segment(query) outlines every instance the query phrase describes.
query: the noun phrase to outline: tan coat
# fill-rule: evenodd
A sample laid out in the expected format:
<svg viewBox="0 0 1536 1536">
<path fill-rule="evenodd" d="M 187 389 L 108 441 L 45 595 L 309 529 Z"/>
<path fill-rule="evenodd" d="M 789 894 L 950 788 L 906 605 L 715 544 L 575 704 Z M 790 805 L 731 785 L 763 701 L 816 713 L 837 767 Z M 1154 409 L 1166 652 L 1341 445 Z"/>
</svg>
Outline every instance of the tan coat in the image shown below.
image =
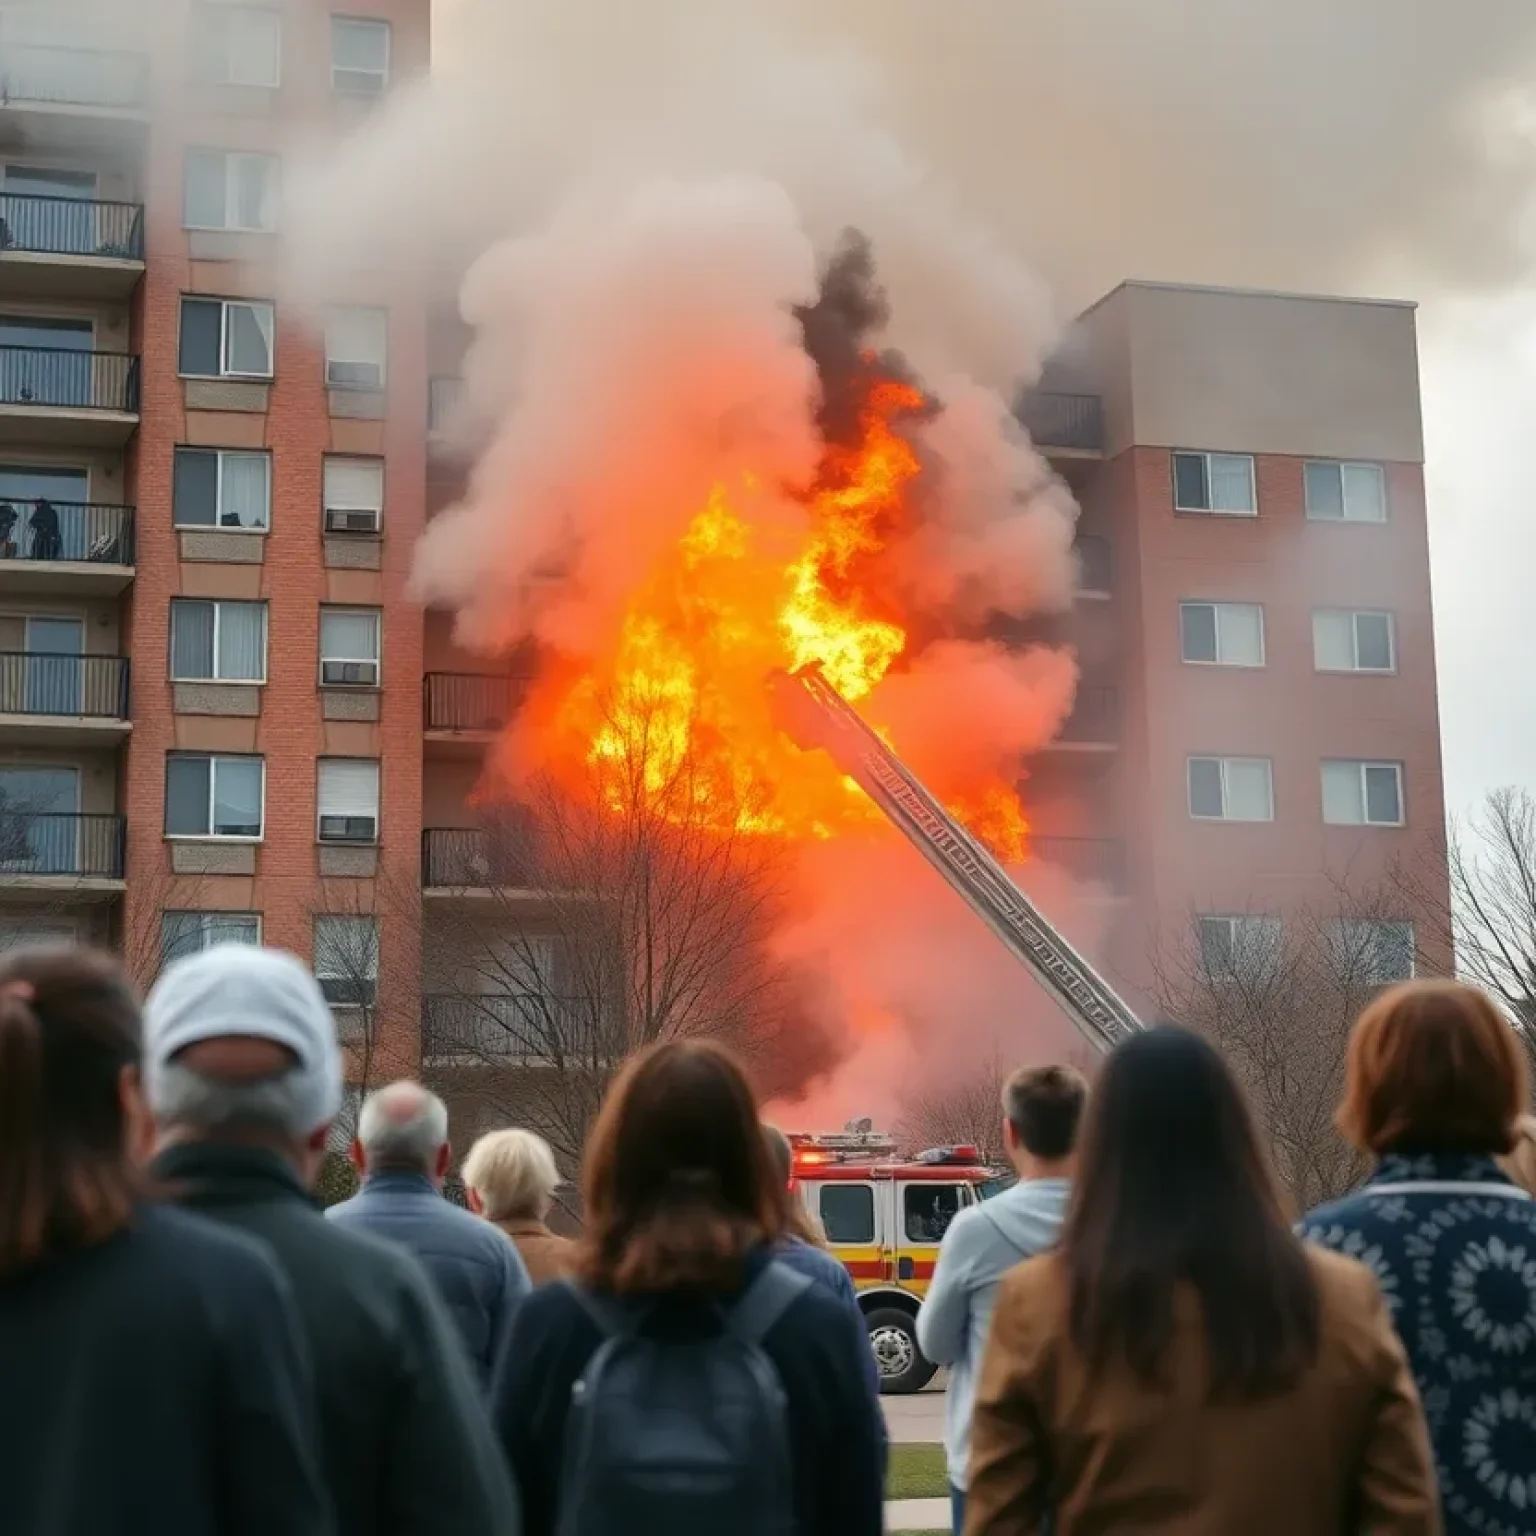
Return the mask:
<svg viewBox="0 0 1536 1536">
<path fill-rule="evenodd" d="M 543 1222 L 527 1218 L 515 1218 L 496 1222 L 497 1226 L 514 1242 L 528 1272 L 532 1285 L 537 1287 L 570 1274 L 573 1268 L 576 1245 L 572 1240 L 553 1234 Z"/>
<path fill-rule="evenodd" d="M 1373 1276 L 1352 1259 L 1308 1249 L 1321 1289 L 1321 1349 L 1316 1363 L 1289 1393 L 1251 1406 L 1205 1403 L 1198 1299 L 1191 1291 L 1177 1298 L 1169 1392 L 1148 1392 L 1126 1371 L 1113 1371 L 1091 1391 L 1082 1360 L 1066 1341 L 1066 1283 L 1060 1262 L 1049 1256 L 1025 1262 L 1004 1278 L 976 1396 L 965 1536 L 1035 1536 L 1045 1503 L 1057 1509 L 1055 1536 L 1437 1536 L 1441 1529 L 1427 1429 L 1408 1367 Z"/>
</svg>

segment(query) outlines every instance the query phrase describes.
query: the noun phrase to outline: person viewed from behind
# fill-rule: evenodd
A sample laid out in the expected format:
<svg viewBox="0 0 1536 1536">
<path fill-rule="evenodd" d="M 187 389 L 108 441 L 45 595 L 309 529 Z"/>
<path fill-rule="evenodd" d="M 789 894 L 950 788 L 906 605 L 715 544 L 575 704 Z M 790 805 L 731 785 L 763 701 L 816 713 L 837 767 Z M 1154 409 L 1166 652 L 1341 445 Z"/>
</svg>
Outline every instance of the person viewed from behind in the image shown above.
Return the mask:
<svg viewBox="0 0 1536 1536">
<path fill-rule="evenodd" d="M 1001 1105 L 1005 1143 L 1020 1182 L 980 1205 L 958 1212 L 944 1236 L 933 1278 L 916 1320 L 919 1344 L 929 1361 L 952 1368 L 946 1405 L 946 1450 L 955 1536 L 963 1529 L 973 1398 L 999 1284 L 1004 1274 L 1023 1260 L 1045 1251 L 1056 1242 L 1066 1210 L 1078 1127 L 1089 1086 L 1082 1075 L 1068 1066 L 1051 1066 L 1016 1071 L 1004 1088 Z"/>
<path fill-rule="evenodd" d="M 550 1145 L 531 1131 L 513 1128 L 489 1133 L 479 1138 L 464 1161 L 462 1175 L 471 1209 L 501 1229 L 517 1248 L 532 1286 L 539 1286 L 569 1274 L 574 1264 L 575 1242 L 551 1232 L 546 1222 L 561 1178 Z"/>
<path fill-rule="evenodd" d="M 443 1101 L 416 1082 L 400 1081 L 371 1094 L 362 1107 L 351 1156 L 364 1182 L 355 1197 L 328 1208 L 327 1217 L 346 1228 L 369 1232 L 411 1251 L 430 1275 L 457 1326 L 482 1391 L 488 1388 L 492 1369 L 508 1334 L 519 1305 L 530 1289 L 529 1277 L 516 1248 L 498 1230 L 442 1197 L 443 1183 L 452 1161 L 447 1111 Z"/>
<path fill-rule="evenodd" d="M 1447 1530 L 1505 1536 L 1536 1529 L 1536 1202 L 1495 1161 L 1512 1150 L 1528 1092 L 1523 1050 L 1511 1027 L 1482 992 L 1454 982 L 1423 980 L 1381 994 L 1362 1014 L 1351 1037 L 1339 1125 L 1349 1141 L 1378 1158 L 1374 1172 L 1359 1192 L 1310 1212 L 1300 1229 L 1311 1241 L 1364 1260 L 1374 1270 L 1404 1340 L 1428 1415 Z"/>
<path fill-rule="evenodd" d="M 1127 1040 L 1106 1060 L 1087 1105 L 1076 1176 L 1059 1247 L 1012 1270 L 1002 1281 L 976 1395 L 965 1525 L 967 1536 L 1035 1533 L 1049 1516 L 1056 1536 L 1108 1532 L 1155 1536 L 1437 1536 L 1440 1528 L 1428 1435 L 1404 1354 L 1372 1274 L 1355 1261 L 1303 1245 L 1285 1222 L 1246 1104 L 1220 1056 L 1196 1034 L 1162 1026 Z"/>
<path fill-rule="evenodd" d="M 729 1533 L 733 1536 L 879 1536 L 883 1510 L 877 1408 L 866 1387 L 861 1357 L 868 1348 L 846 1308 L 820 1287 L 771 1257 L 783 1227 L 783 1204 L 746 1080 L 728 1053 L 707 1042 L 673 1040 L 633 1059 L 609 1092 L 589 1142 L 583 1178 L 587 1227 L 580 1246 L 577 1283 L 544 1287 L 523 1304 L 497 1378 L 492 1411 L 522 1492 L 529 1536 L 625 1536 L 629 1533 Z"/>
<path fill-rule="evenodd" d="M 0 1530 L 20 1536 L 272 1536 L 326 1536 L 334 1529 L 315 1452 L 313 1381 L 288 1289 L 268 1254 L 250 1240 L 146 1199 L 134 1162 L 147 1148 L 149 1126 L 140 1092 L 141 1017 L 124 979 L 108 957 L 71 949 L 15 951 L 0 964 Z"/>
<path fill-rule="evenodd" d="M 322 1460 L 343 1536 L 447 1532 L 500 1536 L 515 1532 L 516 1502 L 458 1340 L 427 1278 L 407 1255 L 380 1241 L 327 1223 L 309 1194 L 342 1096 L 342 1069 L 332 1016 L 313 975 L 291 954 L 230 943 L 168 965 L 151 992 L 146 1007 L 148 1098 L 159 1128 L 159 1148 L 150 1173 L 185 1206 L 263 1241 L 291 1284 L 315 1365 Z"/>
<path fill-rule="evenodd" d="M 1536 1196 L 1536 1116 L 1522 1115 L 1516 1125 L 1514 1148 L 1508 1155 L 1500 1159 L 1500 1165 L 1506 1175 L 1528 1194 Z"/>
</svg>

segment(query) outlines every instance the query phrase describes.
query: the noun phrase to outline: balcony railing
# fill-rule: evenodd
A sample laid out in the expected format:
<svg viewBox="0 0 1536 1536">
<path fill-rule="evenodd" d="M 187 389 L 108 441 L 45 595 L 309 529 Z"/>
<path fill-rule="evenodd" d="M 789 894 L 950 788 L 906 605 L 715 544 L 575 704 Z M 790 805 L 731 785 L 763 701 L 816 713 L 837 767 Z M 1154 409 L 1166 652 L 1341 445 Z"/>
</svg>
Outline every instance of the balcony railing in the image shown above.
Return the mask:
<svg viewBox="0 0 1536 1536">
<path fill-rule="evenodd" d="M 448 673 L 427 673 L 424 678 L 424 728 L 429 731 L 494 732 L 504 728 L 519 706 L 528 685 L 527 678 L 493 675 Z"/>
<path fill-rule="evenodd" d="M 0 714 L 90 718 L 102 720 L 126 720 L 128 712 L 129 665 L 127 658 L 96 655 L 66 655 L 32 652 L 0 652 Z"/>
<path fill-rule="evenodd" d="M 0 345 L 0 404 L 137 414 L 139 407 L 139 357 L 126 353 L 5 345 Z"/>
<path fill-rule="evenodd" d="M 1017 406 L 1017 416 L 1037 446 L 1044 450 L 1053 448 L 1095 451 L 1103 448 L 1102 402 L 1094 395 L 1057 393 L 1031 390 L 1023 393 Z"/>
<path fill-rule="evenodd" d="M 494 829 L 428 828 L 422 833 L 422 883 L 427 889 L 522 890 L 537 888 L 539 878 L 531 824 L 525 817 L 510 816 Z"/>
<path fill-rule="evenodd" d="M 0 878 L 66 876 L 115 880 L 123 879 L 126 841 L 126 819 L 119 815 L 39 812 L 0 804 Z"/>
<path fill-rule="evenodd" d="M 37 104 L 111 110 L 136 111 L 146 107 L 148 96 L 148 58 L 143 54 L 124 51 L 13 43 L 4 44 L 4 62 L 0 69 L 0 105 Z"/>
<path fill-rule="evenodd" d="M 463 380 L 456 377 L 440 376 L 429 380 L 428 425 L 429 432 L 436 433 L 442 431 L 458 404 L 463 392 Z"/>
<path fill-rule="evenodd" d="M 7 561 L 67 561 L 132 566 L 134 562 L 134 510 L 129 507 L 106 504 L 53 502 L 43 499 L 7 499 L 0 495 L 0 565 Z"/>
<path fill-rule="evenodd" d="M 1030 857 L 1060 868 L 1077 880 L 1118 888 L 1123 884 L 1125 873 L 1124 845 L 1120 840 L 1070 837 L 1033 837 L 1030 842 Z"/>
<path fill-rule="evenodd" d="M 135 203 L 79 199 L 0 192 L 0 251 L 138 261 L 144 258 L 143 206 Z"/>
<path fill-rule="evenodd" d="M 1077 539 L 1074 547 L 1080 561 L 1080 586 L 1085 591 L 1107 592 L 1113 589 L 1113 566 L 1112 547 L 1109 541 L 1101 536 L 1083 535 Z"/>
<path fill-rule="evenodd" d="M 448 994 L 423 997 L 421 1056 L 427 1061 L 481 1064 L 559 1060 L 573 1053 L 588 1054 L 595 1017 L 591 1002 L 584 999 L 533 994 L 489 995 Z"/>
<path fill-rule="evenodd" d="M 1120 726 L 1119 696 L 1115 688 L 1102 686 L 1079 686 L 1073 710 L 1064 725 L 1058 739 L 1064 742 L 1080 744 L 1118 742 Z"/>
</svg>

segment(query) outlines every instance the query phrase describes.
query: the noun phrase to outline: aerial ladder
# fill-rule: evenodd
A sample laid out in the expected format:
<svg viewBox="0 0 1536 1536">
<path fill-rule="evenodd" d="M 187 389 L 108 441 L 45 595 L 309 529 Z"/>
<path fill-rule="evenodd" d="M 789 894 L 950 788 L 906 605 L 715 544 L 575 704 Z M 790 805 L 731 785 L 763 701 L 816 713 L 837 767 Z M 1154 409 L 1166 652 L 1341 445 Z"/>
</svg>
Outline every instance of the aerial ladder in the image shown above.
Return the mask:
<svg viewBox="0 0 1536 1536">
<path fill-rule="evenodd" d="M 830 683 L 816 664 L 771 676 L 768 684 L 779 726 L 804 750 L 826 750 L 841 771 L 854 780 L 1038 981 L 1091 1046 L 1102 1053 L 1143 1028 L 1135 1013 L 1022 893 L 987 849 L 951 816 Z"/>
</svg>

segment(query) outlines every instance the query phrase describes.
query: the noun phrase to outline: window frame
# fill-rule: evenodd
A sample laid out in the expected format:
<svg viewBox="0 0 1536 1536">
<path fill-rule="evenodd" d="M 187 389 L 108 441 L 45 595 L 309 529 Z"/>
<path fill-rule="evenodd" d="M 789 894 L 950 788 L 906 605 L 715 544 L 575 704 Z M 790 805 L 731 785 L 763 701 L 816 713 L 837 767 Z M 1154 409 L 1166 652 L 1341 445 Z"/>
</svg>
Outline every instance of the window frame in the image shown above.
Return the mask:
<svg viewBox="0 0 1536 1536">
<path fill-rule="evenodd" d="M 1395 676 L 1398 671 L 1395 614 L 1393 610 L 1369 609 L 1320 608 L 1313 610 L 1314 634 L 1314 670 L 1319 673 L 1334 675 Z M 1347 668 L 1324 666 L 1319 659 L 1316 635 L 1316 621 L 1320 616 L 1345 615 L 1350 619 L 1350 636 L 1353 664 Z M 1365 667 L 1360 664 L 1360 645 L 1358 622 L 1363 617 L 1378 617 L 1386 619 L 1390 662 L 1387 667 Z"/>
<path fill-rule="evenodd" d="M 183 292 L 178 316 L 178 377 L 184 380 L 211 380 L 270 383 L 275 379 L 276 324 L 274 303 L 269 300 L 236 298 L 232 299 L 214 295 Z M 219 305 L 220 309 L 219 373 L 187 373 L 182 371 L 182 336 L 185 325 L 185 311 L 189 304 Z M 239 306 L 255 311 L 264 310 L 269 318 L 268 371 L 260 374 L 232 370 L 229 365 L 230 309 Z"/>
<path fill-rule="evenodd" d="M 270 152 L 201 144 L 188 144 L 183 153 L 182 229 L 192 232 L 243 235 L 272 235 L 277 233 L 278 224 L 276 210 L 281 174 L 281 157 Z M 193 154 L 216 155 L 223 160 L 224 224 L 215 225 L 189 222 L 187 199 L 188 167 Z M 231 173 L 231 165 L 238 160 L 258 160 L 270 166 L 272 182 L 268 199 L 273 205 L 273 218 L 269 225 L 252 226 L 231 221 L 239 202 L 235 194 L 236 179 Z"/>
<path fill-rule="evenodd" d="M 199 926 L 203 931 L 202 938 L 206 940 L 206 928 L 211 920 L 227 923 L 237 920 L 249 920 L 255 927 L 255 938 L 249 942 L 258 948 L 262 942 L 262 913 L 245 910 L 163 908 L 161 912 L 161 933 L 160 948 L 161 964 L 167 963 L 168 946 L 166 942 L 165 929 L 167 920 L 173 918 L 199 918 Z M 204 941 L 197 950 L 189 953 L 203 954 L 211 947 Z"/>
<path fill-rule="evenodd" d="M 1368 974 L 1364 979 L 1367 985 L 1374 987 L 1388 987 L 1417 978 L 1417 930 L 1411 919 L 1382 918 L 1341 918 L 1333 919 L 1329 926 L 1330 941 L 1342 947 L 1349 940 L 1349 953 L 1354 952 L 1353 937 L 1362 929 L 1370 930 L 1370 959 L 1374 962 L 1378 955 L 1383 929 L 1407 930 L 1408 972 L 1406 976 L 1387 976 L 1379 974 L 1373 963 Z"/>
<path fill-rule="evenodd" d="M 1191 753 L 1186 760 L 1186 803 L 1190 819 L 1200 822 L 1257 826 L 1273 824 L 1276 818 L 1273 758 L 1202 753 Z M 1267 769 L 1269 814 L 1262 818 L 1235 817 L 1226 813 L 1229 801 L 1228 770 L 1229 764 L 1246 764 L 1263 763 Z M 1197 813 L 1193 806 L 1193 765 L 1197 762 L 1214 762 L 1219 764 L 1223 807 L 1221 816 L 1211 816 Z"/>
<path fill-rule="evenodd" d="M 372 951 L 373 975 L 361 978 L 371 984 L 371 994 L 366 1001 L 335 1001 L 326 993 L 326 1002 L 333 1012 L 340 1010 L 356 1012 L 377 1007 L 380 972 L 382 968 L 382 933 L 378 915 L 374 913 L 315 913 L 311 927 L 312 972 L 323 993 L 328 981 L 354 982 L 359 978 L 347 975 L 328 974 L 322 966 L 321 925 L 328 922 L 351 923 L 366 923 L 373 929 Z"/>
<path fill-rule="evenodd" d="M 327 389 L 357 391 L 376 394 L 384 393 L 388 386 L 390 309 L 379 305 L 330 305 L 327 310 L 327 319 L 324 334 L 324 376 Z M 370 314 L 382 317 L 383 322 L 381 355 L 377 362 L 379 376 L 376 383 L 332 379 L 332 366 L 374 367 L 374 359 L 337 357 L 332 354 L 332 340 L 330 316 L 339 311 Z"/>
<path fill-rule="evenodd" d="M 1283 919 L 1269 914 L 1218 913 L 1196 914 L 1196 942 L 1202 966 L 1208 978 L 1214 982 L 1231 982 L 1240 979 L 1237 967 L 1239 926 L 1252 924 L 1283 939 L 1284 933 Z M 1227 945 L 1231 962 L 1227 970 L 1218 972 L 1210 968 L 1204 942 L 1206 924 L 1226 923 L 1228 935 Z"/>
<path fill-rule="evenodd" d="M 179 532 L 238 534 L 265 536 L 271 532 L 273 494 L 272 454 L 270 450 L 215 448 L 189 444 L 177 444 L 174 449 L 171 503 L 173 529 Z M 223 525 L 225 461 L 230 455 L 265 460 L 266 480 L 266 521 L 262 526 Z M 175 463 L 184 456 L 211 455 L 216 458 L 216 474 L 214 523 L 184 523 L 179 520 L 176 494 Z"/>
<path fill-rule="evenodd" d="M 393 73 L 393 27 L 387 19 L 379 17 L 359 16 L 343 13 L 332 13 L 330 17 L 329 42 L 330 46 L 331 89 L 335 94 L 367 100 L 382 94 L 388 87 Z M 384 60 L 382 72 L 337 64 L 336 41 L 338 24 L 344 26 L 364 26 L 382 30 L 384 37 Z M 365 88 L 341 83 L 337 78 L 338 74 L 354 77 L 377 76 L 378 82 L 376 87 Z"/>
<path fill-rule="evenodd" d="M 322 531 L 328 535 L 371 533 L 375 535 L 381 534 L 385 500 L 387 492 L 387 458 L 382 455 L 327 453 L 322 458 Z M 329 493 L 329 472 L 331 465 L 376 465 L 378 474 L 378 500 L 376 506 L 347 505 L 331 501 Z M 373 514 L 373 524 L 371 529 L 331 527 L 332 513 L 351 515 L 365 512 Z"/>
<path fill-rule="evenodd" d="M 1323 758 L 1320 769 L 1320 788 L 1322 792 L 1323 824 L 1329 826 L 1399 830 L 1407 827 L 1404 764 L 1401 760 L 1332 758 Z M 1347 822 L 1329 821 L 1327 815 L 1327 794 L 1323 782 L 1329 764 L 1355 767 L 1358 771 L 1362 820 Z M 1398 819 L 1394 821 L 1370 820 L 1367 771 L 1372 768 L 1390 768 L 1395 772 L 1398 807 Z"/>
<path fill-rule="evenodd" d="M 200 83 L 239 90 L 279 90 L 282 84 L 283 44 L 283 13 L 271 6 L 242 3 L 205 3 L 201 8 L 203 14 L 199 19 L 203 25 L 222 25 L 226 30 L 216 40 L 224 44 L 225 73 L 221 75 L 199 75 Z M 228 63 L 234 53 L 228 28 L 229 17 L 236 13 L 268 17 L 275 29 L 275 47 L 273 51 L 274 79 L 260 81 L 234 79 L 229 76 Z"/>
<path fill-rule="evenodd" d="M 1267 665 L 1267 643 L 1264 604 L 1226 600 L 1187 599 L 1179 602 L 1181 660 L 1185 665 L 1229 668 L 1241 670 L 1263 670 Z M 1222 654 L 1222 636 L 1221 613 L 1222 609 L 1251 609 L 1258 614 L 1258 661 L 1228 661 Z M 1190 657 L 1185 651 L 1184 614 L 1188 609 L 1209 608 L 1213 610 L 1213 626 L 1216 642 L 1216 657 L 1212 660 Z"/>
<path fill-rule="evenodd" d="M 169 606 L 168 633 L 168 675 L 171 682 L 181 684 L 215 684 L 226 686 L 263 687 L 268 682 L 270 627 L 269 604 L 266 600 L 172 597 Z M 224 678 L 217 675 L 222 608 L 230 604 L 259 608 L 261 612 L 262 632 L 262 669 L 260 678 Z M 213 606 L 214 614 L 212 664 L 216 673 L 208 677 L 180 677 L 174 670 L 175 646 L 175 616 L 178 609 L 192 604 Z"/>
<path fill-rule="evenodd" d="M 868 1223 L 869 1237 L 832 1236 L 828 1231 L 828 1241 L 835 1244 L 868 1246 L 879 1241 L 879 1224 L 875 1191 L 872 1184 L 853 1181 L 836 1181 L 828 1180 L 816 1185 L 818 1191 L 815 1216 L 823 1231 L 827 1230 L 822 1206 L 828 1191 L 860 1190 L 867 1198 Z"/>
<path fill-rule="evenodd" d="M 382 687 L 383 608 L 365 605 L 321 604 L 317 638 L 317 668 L 318 686 L 322 688 L 342 688 L 374 691 Z M 366 613 L 372 616 L 374 629 L 374 655 L 370 657 L 327 656 L 325 640 L 325 616 L 331 612 L 346 614 Z M 324 670 L 328 662 L 340 665 L 353 665 L 372 664 L 375 669 L 374 681 L 370 683 L 342 682 L 327 681 Z"/>
<path fill-rule="evenodd" d="M 212 830 L 217 797 L 217 764 L 226 761 L 244 762 L 256 761 L 260 766 L 260 830 L 255 836 L 238 833 L 221 833 L 213 830 L 201 833 L 189 833 L 164 831 L 163 836 L 168 840 L 178 842 L 210 842 L 258 845 L 264 841 L 267 784 L 266 759 L 264 754 L 178 750 L 166 752 L 165 780 L 163 785 L 165 803 L 163 821 L 168 823 L 170 807 L 168 789 L 170 765 L 173 760 L 207 759 L 210 763 L 207 824 Z"/>
<path fill-rule="evenodd" d="M 316 758 L 316 843 L 328 846 L 361 847 L 377 846 L 381 842 L 382 820 L 382 760 L 378 758 L 364 758 L 323 755 Z M 353 764 L 364 763 L 373 767 L 374 793 L 371 834 L 366 837 L 327 835 L 323 824 L 327 818 L 323 797 L 325 767 L 329 764 Z M 364 819 L 330 813 L 331 819 L 354 820 Z"/>
<path fill-rule="evenodd" d="M 1171 499 L 1174 513 L 1182 515 L 1256 518 L 1259 514 L 1257 490 L 1256 461 L 1254 454 L 1213 450 L 1174 449 L 1169 452 Z M 1180 458 L 1197 458 L 1203 460 L 1207 502 L 1212 501 L 1212 460 L 1216 457 L 1247 460 L 1250 508 L 1244 509 L 1228 509 L 1211 506 L 1192 507 L 1181 504 L 1179 498 L 1177 463 Z"/>
<path fill-rule="evenodd" d="M 1376 461 L 1309 458 L 1303 461 L 1303 498 L 1306 521 L 1336 525 L 1345 524 L 1371 526 L 1382 526 L 1391 521 L 1387 479 L 1384 465 Z M 1380 488 L 1380 515 L 1375 517 L 1350 517 L 1343 471 L 1351 469 L 1370 469 L 1376 475 Z M 1341 514 L 1337 517 L 1314 512 L 1308 488 L 1308 472 L 1314 468 L 1328 468 L 1338 471 Z"/>
</svg>

